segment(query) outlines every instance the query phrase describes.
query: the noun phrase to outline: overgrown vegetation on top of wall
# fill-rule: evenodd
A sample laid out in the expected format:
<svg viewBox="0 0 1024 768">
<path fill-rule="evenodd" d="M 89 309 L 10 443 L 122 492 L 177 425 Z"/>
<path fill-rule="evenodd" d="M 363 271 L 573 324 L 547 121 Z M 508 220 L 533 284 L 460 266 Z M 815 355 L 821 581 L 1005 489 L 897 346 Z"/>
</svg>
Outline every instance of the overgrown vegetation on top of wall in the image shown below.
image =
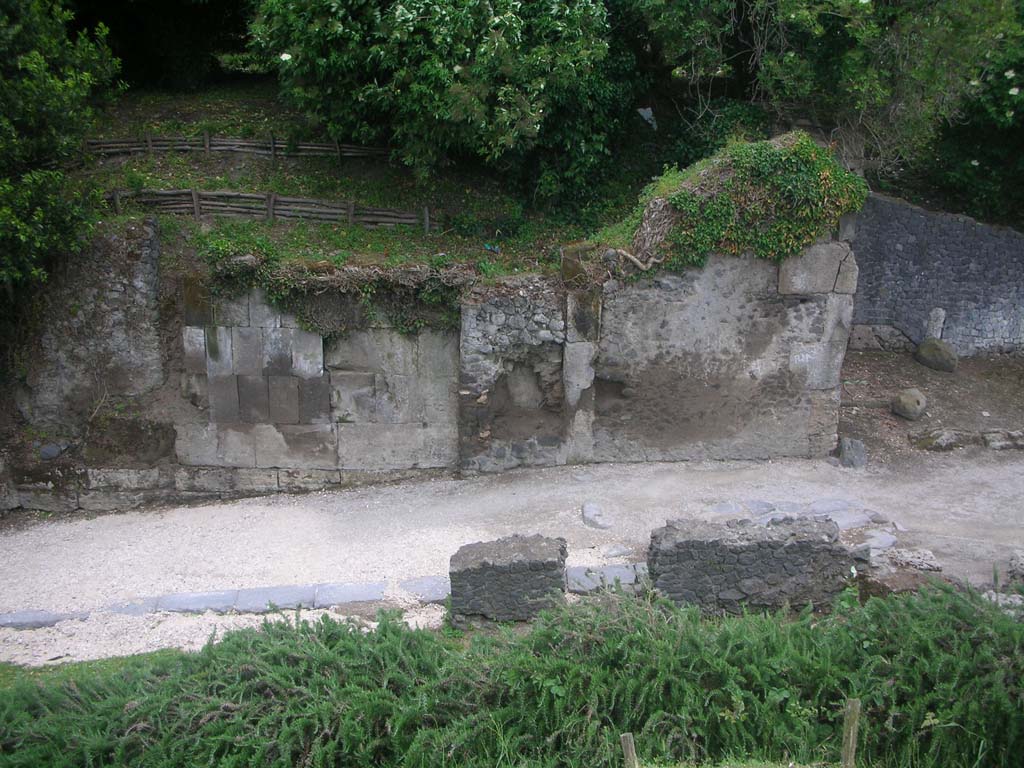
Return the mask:
<svg viewBox="0 0 1024 768">
<path fill-rule="evenodd" d="M 472 268 L 454 262 L 442 254 L 420 264 L 379 264 L 364 266 L 346 266 L 344 258 L 335 261 L 288 258 L 285 249 L 261 230 L 245 226 L 229 227 L 196 235 L 197 255 L 205 261 L 213 279 L 210 288 L 215 295 L 232 296 L 254 288 L 262 288 L 272 303 L 282 310 L 294 315 L 305 328 L 326 337 L 385 321 L 403 333 L 415 333 L 426 327 L 448 330 L 457 328 L 460 321 L 459 302 L 463 287 L 475 276 Z"/>
<path fill-rule="evenodd" d="M 863 703 L 859 756 L 863 765 L 923 768 L 979 768 L 1012 765 L 1024 749 L 1024 627 L 982 599 L 945 590 L 868 601 L 863 607 L 849 592 L 830 616 L 803 615 L 797 620 L 758 615 L 702 621 L 697 612 L 630 597 L 576 605 L 542 618 L 527 632 L 461 640 L 409 629 L 391 617 L 372 632 L 328 619 L 295 627 L 283 622 L 233 633 L 196 655 L 158 655 L 148 666 L 134 662 L 122 673 L 108 669 L 42 685 L 30 681 L 0 690 L 0 750 L 8 766 L 69 766 L 292 765 L 433 768 L 439 766 L 609 768 L 621 766 L 620 732 L 634 732 L 642 759 L 654 762 L 717 760 L 737 756 L 809 763 L 837 761 L 844 699 L 858 696 Z"/>
<path fill-rule="evenodd" d="M 757 257 L 777 261 L 791 256 L 837 226 L 841 216 L 859 209 L 867 199 L 868 187 L 862 178 L 840 166 L 830 151 L 817 145 L 807 134 L 796 132 L 773 140 L 735 143 L 686 169 L 671 168 L 645 189 L 634 212 L 624 220 L 594 235 L 595 242 L 628 251 L 637 250 L 637 256 L 670 270 L 703 265 L 709 255 L 716 252 L 734 254 L 751 252 Z M 675 215 L 666 236 L 649 246 L 643 229 L 652 224 L 644 219 L 650 203 L 659 198 L 668 200 Z"/>
</svg>

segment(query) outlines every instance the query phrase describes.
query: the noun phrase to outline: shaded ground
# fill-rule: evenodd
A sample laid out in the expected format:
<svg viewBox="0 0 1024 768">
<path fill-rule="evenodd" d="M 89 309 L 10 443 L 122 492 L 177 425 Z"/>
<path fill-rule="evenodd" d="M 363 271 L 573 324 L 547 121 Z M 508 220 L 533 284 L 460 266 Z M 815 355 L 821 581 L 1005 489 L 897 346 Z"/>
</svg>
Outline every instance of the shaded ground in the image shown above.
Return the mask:
<svg viewBox="0 0 1024 768">
<path fill-rule="evenodd" d="M 922 430 L 941 427 L 975 431 L 1002 429 L 1024 429 L 1024 359 L 1004 356 L 965 358 L 960 360 L 957 371 L 951 374 L 932 370 L 915 362 L 911 353 L 863 352 L 849 351 L 843 369 L 843 405 L 840 418 L 840 433 L 863 440 L 873 461 L 904 462 L 920 452 L 910 445 L 909 435 Z M 912 422 L 890 413 L 889 402 L 900 390 L 916 386 L 928 400 L 927 414 L 918 421 Z"/>
</svg>

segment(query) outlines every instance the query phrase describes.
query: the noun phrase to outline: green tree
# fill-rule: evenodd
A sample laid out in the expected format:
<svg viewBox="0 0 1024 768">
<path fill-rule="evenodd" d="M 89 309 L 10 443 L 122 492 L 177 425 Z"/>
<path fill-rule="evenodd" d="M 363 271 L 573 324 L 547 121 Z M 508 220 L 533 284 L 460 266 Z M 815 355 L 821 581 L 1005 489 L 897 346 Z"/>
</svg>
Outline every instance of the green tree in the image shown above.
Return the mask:
<svg viewBox="0 0 1024 768">
<path fill-rule="evenodd" d="M 72 15 L 56 0 L 0 0 L 0 284 L 5 285 L 10 309 L 16 288 L 45 278 L 47 258 L 59 251 L 75 248 L 87 218 L 87 201 L 69 189 L 59 164 L 77 148 L 93 117 L 93 102 L 114 80 L 118 66 L 104 42 L 105 31 L 99 27 L 94 35 L 80 34 L 71 40 L 66 29 Z"/>
<path fill-rule="evenodd" d="M 606 11 L 601 0 L 552 0 L 542 3 L 522 3 L 517 0 L 402 0 L 398 2 L 365 2 L 354 0 L 310 0 L 301 4 L 284 0 L 262 0 L 252 29 L 255 46 L 267 59 L 277 61 L 284 95 L 325 126 L 334 139 L 388 143 L 403 162 L 423 172 L 461 157 L 474 157 L 514 179 L 528 182 L 534 195 L 548 199 L 566 192 L 566 185 L 579 187 L 606 158 L 623 112 L 631 106 L 633 77 L 627 53 L 610 58 Z"/>
</svg>

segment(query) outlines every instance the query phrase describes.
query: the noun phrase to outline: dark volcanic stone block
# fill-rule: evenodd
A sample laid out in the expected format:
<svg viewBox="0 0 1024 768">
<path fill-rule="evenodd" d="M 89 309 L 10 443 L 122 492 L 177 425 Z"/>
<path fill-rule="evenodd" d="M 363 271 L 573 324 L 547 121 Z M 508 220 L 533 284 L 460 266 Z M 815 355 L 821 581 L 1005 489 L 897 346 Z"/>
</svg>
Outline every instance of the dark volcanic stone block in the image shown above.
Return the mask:
<svg viewBox="0 0 1024 768">
<path fill-rule="evenodd" d="M 477 617 L 498 621 L 532 620 L 542 610 L 559 604 L 565 589 L 565 563 L 567 552 L 565 540 L 548 538 L 537 535 L 527 537 L 516 535 L 494 541 L 469 544 L 460 548 L 450 561 L 451 599 L 451 613 L 454 619 Z"/>
<path fill-rule="evenodd" d="M 806 605 L 825 606 L 846 586 L 853 575 L 854 556 L 838 539 L 839 529 L 833 521 L 785 519 L 762 525 L 746 520 L 735 520 L 724 523 L 695 521 L 672 521 L 653 532 L 648 554 L 648 565 L 651 581 L 657 590 L 677 604 L 696 604 L 707 613 L 740 612 L 742 603 L 754 609 L 775 610 L 787 605 L 797 609 Z"/>
</svg>

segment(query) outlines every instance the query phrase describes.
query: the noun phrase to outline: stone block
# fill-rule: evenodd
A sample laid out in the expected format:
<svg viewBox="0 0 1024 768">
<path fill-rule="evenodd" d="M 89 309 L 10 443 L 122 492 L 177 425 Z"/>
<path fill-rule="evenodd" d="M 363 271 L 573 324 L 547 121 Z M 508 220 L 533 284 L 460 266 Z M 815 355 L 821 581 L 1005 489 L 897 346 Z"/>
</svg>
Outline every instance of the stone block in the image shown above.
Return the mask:
<svg viewBox="0 0 1024 768">
<path fill-rule="evenodd" d="M 333 421 L 345 423 L 368 423 L 376 421 L 376 375 L 370 372 L 332 371 L 330 375 L 330 413 Z"/>
<path fill-rule="evenodd" d="M 203 327 L 186 326 L 182 328 L 183 351 L 183 362 L 186 373 L 205 374 L 207 370 L 206 353 L 206 332 Z"/>
<path fill-rule="evenodd" d="M 299 424 L 327 424 L 332 422 L 331 409 L 331 386 L 329 377 L 325 375 L 318 378 L 297 378 L 298 389 Z"/>
<path fill-rule="evenodd" d="M 146 505 L 163 503 L 167 501 L 167 496 L 162 489 L 125 491 L 106 489 L 80 491 L 78 498 L 78 507 L 83 510 L 93 512 L 100 512 L 140 508 Z"/>
<path fill-rule="evenodd" d="M 830 293 L 835 288 L 840 266 L 850 253 L 849 245 L 843 242 L 824 242 L 812 245 L 799 254 L 786 259 L 779 265 L 779 293 L 786 295 L 800 295 Z"/>
<path fill-rule="evenodd" d="M 423 454 L 424 427 L 417 424 L 343 424 L 337 424 L 338 456 L 338 465 L 340 469 L 374 470 L 404 469 L 432 465 L 431 459 Z"/>
<path fill-rule="evenodd" d="M 233 374 L 232 337 L 231 328 L 222 326 L 206 327 L 206 372 L 209 377 L 225 377 Z"/>
<path fill-rule="evenodd" d="M 279 472 L 275 469 L 235 468 L 231 470 L 232 476 L 232 490 L 241 493 L 271 493 L 279 490 Z"/>
<path fill-rule="evenodd" d="M 175 429 L 176 433 L 175 452 L 179 463 L 190 466 L 212 466 L 255 467 L 255 453 L 253 439 L 249 425 L 184 424 L 176 424 Z"/>
<path fill-rule="evenodd" d="M 322 490 L 331 486 L 341 485 L 341 472 L 336 470 L 281 469 L 279 473 L 279 482 L 280 490 L 286 492 L 296 492 Z"/>
<path fill-rule="evenodd" d="M 309 469 L 333 469 L 338 466 L 337 437 L 332 425 L 253 425 L 253 434 L 255 446 L 256 467 L 265 467 Z"/>
<path fill-rule="evenodd" d="M 566 404 L 571 408 L 576 408 L 583 392 L 593 385 L 595 371 L 593 366 L 597 351 L 596 344 L 589 342 L 572 342 L 564 344 L 563 355 L 562 375 Z"/>
<path fill-rule="evenodd" d="M 47 487 L 36 484 L 20 485 L 16 487 L 18 499 L 21 507 L 28 510 L 57 513 L 62 512 L 72 512 L 79 509 L 77 485 L 60 487 Z"/>
<path fill-rule="evenodd" d="M 293 334 L 292 341 L 292 375 L 307 379 L 318 378 L 324 374 L 323 338 L 317 334 L 299 329 L 291 329 Z"/>
<path fill-rule="evenodd" d="M 859 269 L 855 258 L 853 252 L 850 252 L 846 258 L 841 262 L 833 291 L 838 294 L 851 295 L 856 294 L 859 275 Z"/>
<path fill-rule="evenodd" d="M 204 374 L 186 373 L 182 373 L 179 386 L 179 390 L 183 398 L 200 410 L 207 410 L 209 407 L 209 393 L 207 376 Z"/>
<path fill-rule="evenodd" d="M 416 371 L 417 351 L 418 344 L 415 337 L 407 336 L 390 329 L 369 329 L 361 331 L 355 331 L 333 340 L 328 344 L 324 354 L 325 365 L 332 370 L 412 375 Z M 431 339 L 425 343 L 428 353 L 435 351 L 430 346 L 437 340 Z"/>
<path fill-rule="evenodd" d="M 269 411 L 269 422 L 279 424 L 298 424 L 300 419 L 299 398 L 299 379 L 295 377 L 272 375 L 268 377 Z"/>
<path fill-rule="evenodd" d="M 213 303 L 213 324 L 221 326 L 245 327 L 250 325 L 248 295 L 243 295 L 231 298 L 218 298 Z"/>
<path fill-rule="evenodd" d="M 456 422 L 458 417 L 458 395 L 457 380 L 454 376 L 449 378 L 436 377 L 424 374 L 416 381 L 417 397 L 421 400 L 420 415 L 425 423 L 433 425 L 442 425 Z"/>
<path fill-rule="evenodd" d="M 86 471 L 89 490 L 103 488 L 122 490 L 148 490 L 162 487 L 164 483 L 159 469 L 155 468 L 143 469 L 125 469 L 115 468 L 111 469 L 91 468 Z"/>
<path fill-rule="evenodd" d="M 444 377 L 449 376 L 453 378 L 457 377 L 459 361 L 459 335 L 453 332 L 424 329 L 419 332 L 417 339 L 415 370 L 422 376 Z"/>
<path fill-rule="evenodd" d="M 234 610 L 241 613 L 261 613 L 277 609 L 312 608 L 315 602 L 316 590 L 316 585 L 303 585 L 301 586 L 283 586 L 262 588 L 242 589 L 238 591 L 236 600 L 234 604 Z"/>
<path fill-rule="evenodd" d="M 410 579 L 399 582 L 399 588 L 411 594 L 423 603 L 432 604 L 444 604 L 451 593 L 450 579 L 446 576 L 428 576 Z"/>
<path fill-rule="evenodd" d="M 424 419 L 422 413 L 422 401 L 418 389 L 418 381 L 413 377 L 396 374 L 375 374 L 374 379 L 374 420 L 379 423 L 400 424 L 422 423 Z"/>
<path fill-rule="evenodd" d="M 237 376 L 239 420 L 246 423 L 261 424 L 270 422 L 268 377 L 258 375 L 254 376 L 241 375 Z"/>
<path fill-rule="evenodd" d="M 776 610 L 787 606 L 797 611 L 808 604 L 825 608 L 850 582 L 854 561 L 852 553 L 839 541 L 839 528 L 831 521 L 787 519 L 762 525 L 745 519 L 725 522 L 672 521 L 652 533 L 647 560 L 649 574 L 655 588 L 663 595 L 677 604 L 695 604 L 708 614 L 739 613 L 744 606 L 758 610 Z"/>
<path fill-rule="evenodd" d="M 522 621 L 535 618 L 541 610 L 558 605 L 563 599 L 566 585 L 565 564 L 567 553 L 565 540 L 534 536 L 515 535 L 494 541 L 466 544 L 451 557 L 449 574 L 451 583 L 451 614 L 455 621 L 479 617 L 495 621 Z"/>
<path fill-rule="evenodd" d="M 292 375 L 292 364 L 293 342 L 296 331 L 292 329 L 276 328 L 264 328 L 262 333 L 263 341 L 263 374 L 268 375 Z"/>
<path fill-rule="evenodd" d="M 866 447 L 862 441 L 853 438 L 845 437 L 839 438 L 838 456 L 841 466 L 848 468 L 859 469 L 864 468 L 867 463 Z"/>
<path fill-rule="evenodd" d="M 265 328 L 281 328 L 281 313 L 270 304 L 263 290 L 257 288 L 250 292 L 248 297 L 249 317 L 249 326 Z"/>
<path fill-rule="evenodd" d="M 566 340 L 571 343 L 580 342 L 597 342 L 600 337 L 600 329 L 602 304 L 600 292 L 592 292 L 570 291 L 566 296 L 565 322 L 566 326 Z"/>
<path fill-rule="evenodd" d="M 210 408 L 210 420 L 215 423 L 237 423 L 239 419 L 239 401 L 237 381 L 237 377 L 232 375 L 211 377 L 207 378 L 208 393 Z"/>
<path fill-rule="evenodd" d="M 181 593 L 159 596 L 156 603 L 156 612 L 202 613 L 208 611 L 223 613 L 233 610 L 238 594 L 237 590 L 190 593 Z"/>
<path fill-rule="evenodd" d="M 262 328 L 234 327 L 231 329 L 232 339 L 232 355 L 233 373 L 241 375 L 261 375 L 263 368 L 262 339 Z"/>
<path fill-rule="evenodd" d="M 319 609 L 340 605 L 383 601 L 385 596 L 385 582 L 348 582 L 346 583 L 333 583 L 317 585 L 314 607 Z"/>
<path fill-rule="evenodd" d="M 233 488 L 233 470 L 224 468 L 196 467 L 180 467 L 175 471 L 174 480 L 174 486 L 177 491 L 188 492 L 196 492 L 219 493 L 228 491 Z"/>
<path fill-rule="evenodd" d="M 184 283 L 183 290 L 183 307 L 184 321 L 187 326 L 204 326 L 213 324 L 213 313 L 209 293 L 206 285 L 197 278 L 187 278 Z"/>
<path fill-rule="evenodd" d="M 8 613 L 0 613 L 0 628 L 17 629 L 36 629 L 52 627 L 60 622 L 72 619 L 82 619 L 87 615 L 83 613 L 62 613 L 40 610 L 22 610 Z"/>
</svg>

